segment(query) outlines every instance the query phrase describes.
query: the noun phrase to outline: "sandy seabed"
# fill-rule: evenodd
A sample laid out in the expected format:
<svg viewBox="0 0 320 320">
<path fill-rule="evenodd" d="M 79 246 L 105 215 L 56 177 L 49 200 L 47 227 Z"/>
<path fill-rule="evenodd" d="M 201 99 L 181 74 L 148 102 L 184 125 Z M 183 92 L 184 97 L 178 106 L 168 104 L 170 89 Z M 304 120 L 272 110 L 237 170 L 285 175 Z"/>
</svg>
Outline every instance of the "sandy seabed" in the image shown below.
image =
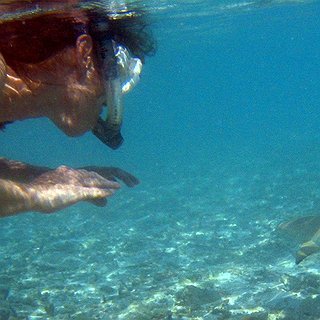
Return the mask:
<svg viewBox="0 0 320 320">
<path fill-rule="evenodd" d="M 265 161 L 244 161 L 240 163 L 232 162 L 205 168 L 201 166 L 158 168 L 145 176 L 142 184 L 135 189 L 123 189 L 110 200 L 109 206 L 103 209 L 84 204 L 73 207 L 51 216 L 29 214 L 1 219 L 0 274 L 0 320 L 29 319 L 134 319 L 138 320 L 165 319 L 184 320 L 191 319 L 220 320 L 224 319 L 259 320 L 315 320 L 320 318 L 320 255 L 312 255 L 297 266 L 294 257 L 297 243 L 278 232 L 277 227 L 280 223 L 301 216 L 316 213 L 320 197 L 320 172 L 318 164 L 310 162 L 292 166 Z"/>
</svg>

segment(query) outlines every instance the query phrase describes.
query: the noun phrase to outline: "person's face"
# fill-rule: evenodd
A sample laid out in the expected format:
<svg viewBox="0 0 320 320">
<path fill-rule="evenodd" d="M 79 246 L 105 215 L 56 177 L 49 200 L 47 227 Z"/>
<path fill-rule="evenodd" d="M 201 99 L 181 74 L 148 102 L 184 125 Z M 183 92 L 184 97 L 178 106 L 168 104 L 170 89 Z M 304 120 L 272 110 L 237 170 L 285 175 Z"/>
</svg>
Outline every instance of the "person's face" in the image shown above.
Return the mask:
<svg viewBox="0 0 320 320">
<path fill-rule="evenodd" d="M 79 136 L 94 128 L 101 112 L 105 99 L 105 91 L 104 80 L 97 68 L 97 64 L 93 53 L 91 36 L 83 35 L 78 38 L 76 47 L 73 52 L 76 63 L 72 66 L 74 70 L 67 75 L 66 85 L 64 90 L 62 103 L 55 109 L 55 113 L 51 118 L 58 127 L 65 133 L 70 136 Z"/>
</svg>

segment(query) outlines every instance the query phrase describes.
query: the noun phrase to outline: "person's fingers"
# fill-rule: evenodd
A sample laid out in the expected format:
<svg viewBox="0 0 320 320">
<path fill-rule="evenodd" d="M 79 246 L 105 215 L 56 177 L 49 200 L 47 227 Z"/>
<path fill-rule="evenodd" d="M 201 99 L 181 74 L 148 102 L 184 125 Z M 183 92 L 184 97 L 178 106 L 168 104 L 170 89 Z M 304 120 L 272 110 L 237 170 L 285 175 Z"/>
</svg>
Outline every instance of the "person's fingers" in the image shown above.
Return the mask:
<svg viewBox="0 0 320 320">
<path fill-rule="evenodd" d="M 121 180 L 129 187 L 133 187 L 140 183 L 139 179 L 136 178 L 136 177 L 129 173 L 119 168 L 113 168 L 112 174 L 117 178 Z"/>
<path fill-rule="evenodd" d="M 120 184 L 115 181 L 111 181 L 107 179 L 106 179 L 95 172 L 89 172 L 84 170 L 80 170 L 86 172 L 83 172 L 83 176 L 81 178 L 81 185 L 85 187 L 91 187 L 107 189 L 118 189 L 120 188 Z"/>
<path fill-rule="evenodd" d="M 139 184 L 139 180 L 137 178 L 130 174 L 126 172 L 120 171 L 121 172 L 117 172 L 116 177 L 121 180 L 129 187 L 133 187 L 138 184 Z"/>
<path fill-rule="evenodd" d="M 77 170 L 63 166 L 60 166 L 56 171 L 57 175 L 56 177 L 51 178 L 59 181 L 60 180 L 65 179 L 67 183 L 74 185 L 80 185 L 84 187 L 94 187 L 108 189 L 119 189 L 120 187 L 119 183 L 115 182 L 116 181 L 111 181 L 103 177 L 97 173 L 93 171 L 88 171 L 84 169 L 79 169 Z"/>
<path fill-rule="evenodd" d="M 139 184 L 140 182 L 140 180 L 134 176 L 130 174 L 129 175 L 128 177 L 127 175 L 126 181 L 126 185 L 130 187 L 133 187 Z"/>
<path fill-rule="evenodd" d="M 106 198 L 111 196 L 115 193 L 115 189 L 104 189 L 92 187 L 83 187 L 82 190 L 82 200 L 90 200 L 101 199 Z"/>
<path fill-rule="evenodd" d="M 42 200 L 37 210 L 44 213 L 49 213 L 57 211 L 81 201 L 87 201 L 97 206 L 105 206 L 107 202 L 106 198 L 111 196 L 115 191 L 114 189 L 102 189 L 96 188 L 76 187 L 72 187 L 69 186 L 60 188 L 50 191 L 51 199 L 46 196 Z"/>
<path fill-rule="evenodd" d="M 120 180 L 125 183 L 128 187 L 133 187 L 140 183 L 139 179 L 136 178 L 136 177 L 129 173 L 119 168 L 115 167 L 102 167 L 88 166 L 90 167 L 85 167 L 81 169 L 87 170 L 91 172 L 95 172 L 101 176 L 108 180 L 115 181 L 116 181 L 116 179 Z"/>
</svg>

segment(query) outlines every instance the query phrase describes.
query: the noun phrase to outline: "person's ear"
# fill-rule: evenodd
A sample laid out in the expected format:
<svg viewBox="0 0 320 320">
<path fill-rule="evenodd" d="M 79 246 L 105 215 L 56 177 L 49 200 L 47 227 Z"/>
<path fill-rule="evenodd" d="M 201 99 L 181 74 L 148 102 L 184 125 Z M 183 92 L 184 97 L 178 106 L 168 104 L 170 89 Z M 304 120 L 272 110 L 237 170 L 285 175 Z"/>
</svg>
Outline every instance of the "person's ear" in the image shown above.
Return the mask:
<svg viewBox="0 0 320 320">
<path fill-rule="evenodd" d="M 94 71 L 93 52 L 93 42 L 91 36 L 86 34 L 83 34 L 77 38 L 76 46 L 77 56 L 77 60 L 80 71 L 82 75 L 83 76 L 87 77 L 87 78 L 91 76 Z"/>
</svg>

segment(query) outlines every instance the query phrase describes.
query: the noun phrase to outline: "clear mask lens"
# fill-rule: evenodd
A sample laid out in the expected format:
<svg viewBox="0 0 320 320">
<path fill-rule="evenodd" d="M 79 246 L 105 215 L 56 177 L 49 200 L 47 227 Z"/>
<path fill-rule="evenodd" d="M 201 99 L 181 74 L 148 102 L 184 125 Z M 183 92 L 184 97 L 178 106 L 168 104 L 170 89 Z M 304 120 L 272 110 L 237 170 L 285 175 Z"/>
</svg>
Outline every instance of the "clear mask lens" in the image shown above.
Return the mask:
<svg viewBox="0 0 320 320">
<path fill-rule="evenodd" d="M 142 63 L 140 59 L 132 57 L 128 50 L 125 46 L 121 45 L 117 45 L 114 43 L 115 54 L 118 71 L 118 76 L 120 80 L 121 84 L 122 93 L 124 94 L 130 91 L 135 87 L 139 80 L 142 69 Z"/>
</svg>

